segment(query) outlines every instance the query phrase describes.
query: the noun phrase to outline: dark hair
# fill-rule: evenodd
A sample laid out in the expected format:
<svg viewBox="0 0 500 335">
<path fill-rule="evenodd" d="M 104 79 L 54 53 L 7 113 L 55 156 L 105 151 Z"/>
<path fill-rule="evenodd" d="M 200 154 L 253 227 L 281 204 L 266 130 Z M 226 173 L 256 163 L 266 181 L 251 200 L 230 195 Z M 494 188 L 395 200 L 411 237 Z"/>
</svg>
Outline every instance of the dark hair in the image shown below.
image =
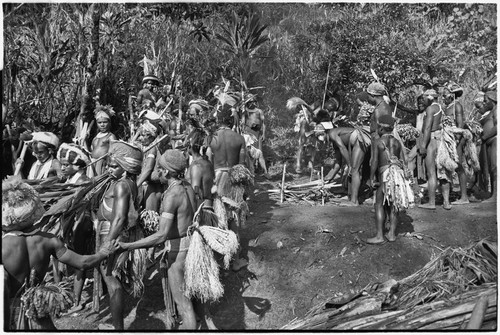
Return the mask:
<svg viewBox="0 0 500 335">
<path fill-rule="evenodd" d="M 195 128 L 188 136 L 188 142 L 189 144 L 195 152 L 199 152 L 200 148 L 203 146 L 205 138 L 205 132 L 200 128 Z"/>
<path fill-rule="evenodd" d="M 227 126 L 232 127 L 234 122 L 233 116 L 232 114 L 231 107 L 225 105 L 219 113 L 218 117 L 219 123 Z"/>
<path fill-rule="evenodd" d="M 368 102 L 370 96 L 366 91 L 362 91 L 357 93 L 356 93 L 355 97 L 361 101 Z"/>
</svg>

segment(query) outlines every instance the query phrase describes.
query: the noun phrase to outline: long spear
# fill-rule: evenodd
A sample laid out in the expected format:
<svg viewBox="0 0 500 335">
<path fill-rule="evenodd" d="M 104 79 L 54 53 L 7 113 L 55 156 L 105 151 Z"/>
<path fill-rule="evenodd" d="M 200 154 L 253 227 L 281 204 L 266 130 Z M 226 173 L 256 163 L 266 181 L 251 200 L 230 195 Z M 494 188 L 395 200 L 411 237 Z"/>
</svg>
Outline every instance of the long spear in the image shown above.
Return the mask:
<svg viewBox="0 0 500 335">
<path fill-rule="evenodd" d="M 327 87 L 329 78 L 330 66 L 330 62 L 328 65 L 328 69 L 326 79 L 325 85 L 323 98 L 322 105 L 322 109 L 324 108 L 325 100 L 326 99 Z"/>
</svg>

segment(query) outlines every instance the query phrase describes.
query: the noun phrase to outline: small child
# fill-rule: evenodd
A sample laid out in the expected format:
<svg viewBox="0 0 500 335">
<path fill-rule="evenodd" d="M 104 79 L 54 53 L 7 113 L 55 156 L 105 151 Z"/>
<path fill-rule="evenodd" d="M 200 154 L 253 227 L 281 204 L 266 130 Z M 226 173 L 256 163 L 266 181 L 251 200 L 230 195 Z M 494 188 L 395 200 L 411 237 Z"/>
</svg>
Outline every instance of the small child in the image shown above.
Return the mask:
<svg viewBox="0 0 500 335">
<path fill-rule="evenodd" d="M 380 137 L 374 140 L 373 147 L 373 164 L 371 165 L 370 178 L 372 182 L 372 186 L 377 188 L 376 195 L 375 209 L 376 219 L 376 236 L 368 239 L 366 242 L 370 244 L 383 244 L 386 242 L 385 238 L 391 242 L 395 241 L 396 237 L 395 233 L 399 212 L 413 205 L 414 199 L 414 195 L 409 183 L 410 174 L 407 168 L 402 146 L 400 141 L 395 138 L 392 134 L 394 127 L 395 119 L 389 115 L 383 115 L 378 119 L 377 130 Z M 383 235 L 386 211 L 390 217 L 390 224 L 389 231 L 385 236 Z M 375 181 L 375 173 L 377 173 L 380 184 Z"/>
<path fill-rule="evenodd" d="M 79 145 L 63 143 L 58 151 L 57 156 L 62 166 L 62 172 L 66 179 L 66 183 L 78 184 L 91 180 L 86 174 L 86 166 L 91 162 L 89 153 Z M 71 230 L 64 237 L 67 242 L 70 249 L 78 254 L 87 255 L 93 254 L 93 249 L 91 246 L 94 233 L 92 221 L 88 212 L 83 212 L 79 217 L 75 218 L 75 222 Z M 79 269 L 75 269 L 74 286 L 74 292 L 75 298 L 74 305 L 65 313 L 69 315 L 81 310 L 85 307 L 81 301 L 81 297 L 85 279 L 85 272 Z"/>
<path fill-rule="evenodd" d="M 110 140 L 117 140 L 116 136 L 110 132 L 111 124 L 111 118 L 115 113 L 111 106 L 107 105 L 108 106 L 98 106 L 95 111 L 95 117 L 97 124 L 99 132 L 92 141 L 91 148 L 91 154 L 93 161 L 97 160 L 108 153 L 109 148 Z M 96 176 L 103 174 L 105 171 L 105 166 L 106 160 L 102 159 L 95 163 L 94 170 Z"/>
</svg>

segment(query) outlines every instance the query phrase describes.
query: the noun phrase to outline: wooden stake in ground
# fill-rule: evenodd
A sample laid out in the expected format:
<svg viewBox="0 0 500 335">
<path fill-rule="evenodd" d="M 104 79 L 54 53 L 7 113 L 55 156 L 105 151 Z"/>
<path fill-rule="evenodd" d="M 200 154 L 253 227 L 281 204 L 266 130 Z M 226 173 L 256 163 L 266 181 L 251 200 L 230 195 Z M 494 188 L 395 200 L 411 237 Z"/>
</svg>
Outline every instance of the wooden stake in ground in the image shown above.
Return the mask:
<svg viewBox="0 0 500 335">
<path fill-rule="evenodd" d="M 93 288 L 92 311 L 95 312 L 99 312 L 100 308 L 100 298 L 102 294 L 102 281 L 100 271 L 99 269 L 100 265 L 94 268 L 93 277 L 94 280 L 93 284 Z M 96 228 L 95 239 L 95 253 L 98 253 L 101 244 L 100 237 L 100 228 L 99 223 L 97 217 L 93 218 L 95 223 L 94 227 Z"/>
<path fill-rule="evenodd" d="M 321 170 L 321 187 L 322 201 L 322 205 L 323 207 L 325 202 L 324 195 L 324 169 L 322 165 Z"/>
<path fill-rule="evenodd" d="M 286 167 L 286 163 L 284 163 L 283 170 L 282 178 L 281 189 L 280 198 L 280 202 L 283 203 L 284 199 L 284 187 L 285 181 Z"/>
</svg>

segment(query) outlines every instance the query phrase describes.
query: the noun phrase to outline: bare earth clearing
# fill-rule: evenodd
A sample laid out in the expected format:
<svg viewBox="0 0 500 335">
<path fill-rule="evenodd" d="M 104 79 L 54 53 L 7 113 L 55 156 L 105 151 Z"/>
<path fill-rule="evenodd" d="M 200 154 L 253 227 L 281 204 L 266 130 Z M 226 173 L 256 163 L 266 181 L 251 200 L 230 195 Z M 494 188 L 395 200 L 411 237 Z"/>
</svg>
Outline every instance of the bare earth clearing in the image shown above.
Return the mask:
<svg viewBox="0 0 500 335">
<path fill-rule="evenodd" d="M 264 192 L 256 193 L 249 202 L 252 213 L 241 232 L 243 251 L 249 261 L 248 267 L 236 273 L 231 271 L 223 273 L 225 296 L 210 307 L 216 327 L 222 330 L 253 329 L 278 329 L 296 317 L 301 317 L 313 306 L 338 294 L 348 293 L 362 288 L 371 282 L 382 282 L 391 278 L 398 280 L 412 274 L 430 260 L 431 256 L 447 246 L 463 246 L 486 237 L 497 241 L 497 225 L 496 202 L 471 204 L 453 207 L 449 212 L 439 206 L 434 212 L 415 208 L 402 215 L 402 222 L 398 227 L 398 239 L 394 242 L 379 246 L 366 245 L 360 241 L 374 235 L 374 214 L 371 210 L 373 206 L 343 207 L 332 202 L 315 206 L 286 202 L 282 204 L 271 198 Z M 148 272 L 145 279 L 146 290 L 141 300 L 129 297 L 126 301 L 125 326 L 127 330 L 165 330 L 162 290 L 158 272 L 152 267 Z M 58 329 L 96 330 L 99 323 L 111 321 L 106 295 L 101 301 L 100 314 L 92 313 L 89 306 L 77 315 L 63 317 L 55 321 Z M 279 179 L 267 180 L 257 178 L 255 189 L 259 191 L 276 187 Z M 295 176 L 293 183 L 302 183 L 308 181 L 308 177 Z M 86 286 L 84 296 L 90 297 L 92 292 L 90 284 Z"/>
</svg>

